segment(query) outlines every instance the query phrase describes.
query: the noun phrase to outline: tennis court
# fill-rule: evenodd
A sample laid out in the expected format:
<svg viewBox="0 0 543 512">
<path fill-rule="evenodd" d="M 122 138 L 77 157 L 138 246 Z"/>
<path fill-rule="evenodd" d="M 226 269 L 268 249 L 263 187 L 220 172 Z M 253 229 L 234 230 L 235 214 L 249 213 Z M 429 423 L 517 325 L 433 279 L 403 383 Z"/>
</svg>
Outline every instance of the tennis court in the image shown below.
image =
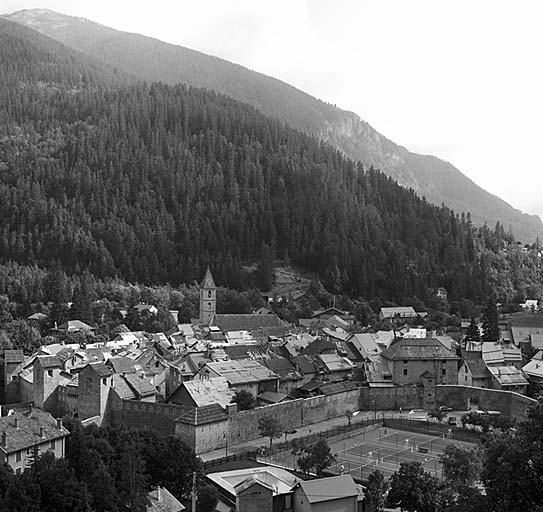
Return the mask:
<svg viewBox="0 0 543 512">
<path fill-rule="evenodd" d="M 330 443 L 332 453 L 336 454 L 336 463 L 328 469 L 336 473 L 350 473 L 354 477 L 364 479 L 377 468 L 387 477 L 399 469 L 399 465 L 403 462 L 414 461 L 422 463 L 424 469 L 441 479 L 441 466 L 439 458 L 449 444 L 455 444 L 467 448 L 473 447 L 472 443 L 450 439 L 447 433 L 435 436 L 383 427 L 378 428 L 363 432 L 346 440 Z"/>
</svg>

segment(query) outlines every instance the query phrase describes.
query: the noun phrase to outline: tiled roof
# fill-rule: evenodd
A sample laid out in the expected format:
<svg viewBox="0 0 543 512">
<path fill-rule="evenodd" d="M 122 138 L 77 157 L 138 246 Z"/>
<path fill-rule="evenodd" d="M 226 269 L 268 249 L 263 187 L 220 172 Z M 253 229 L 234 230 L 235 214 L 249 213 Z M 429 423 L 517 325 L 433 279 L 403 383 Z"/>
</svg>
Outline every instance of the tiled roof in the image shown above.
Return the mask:
<svg viewBox="0 0 543 512">
<path fill-rule="evenodd" d="M 197 426 L 217 422 L 224 421 L 229 417 L 225 411 L 219 404 L 215 403 L 215 404 L 206 405 L 201 407 L 196 407 L 176 418 L 176 422 Z"/>
<path fill-rule="evenodd" d="M 240 345 L 227 346 L 223 347 L 224 351 L 231 360 L 243 359 L 250 358 L 262 358 L 266 356 L 266 350 L 260 346 L 255 344 L 249 345 L 244 345 L 240 344 Z"/>
<path fill-rule="evenodd" d="M 226 378 L 231 385 L 247 383 L 254 383 L 262 381 L 277 379 L 277 375 L 263 365 L 256 361 L 246 359 L 244 360 L 215 362 L 206 364 L 207 367 L 218 375 Z"/>
<path fill-rule="evenodd" d="M 431 359 L 458 359 L 454 352 L 447 350 L 444 345 L 434 338 L 398 338 L 385 350 L 382 352 L 382 356 L 390 360 L 405 360 L 414 359 L 418 360 Z"/>
<path fill-rule="evenodd" d="M 55 368 L 59 368 L 61 367 L 61 363 L 59 359 L 55 356 L 38 356 L 37 359 L 40 363 L 43 368 L 46 369 Z"/>
<path fill-rule="evenodd" d="M 4 350 L 2 358 L 6 363 L 20 363 L 24 361 L 24 355 L 22 350 Z"/>
<path fill-rule="evenodd" d="M 34 409 L 24 411 L 18 410 L 11 416 L 0 417 L 0 433 L 6 432 L 7 446 L 4 447 L 0 442 L 0 450 L 6 453 L 11 453 L 22 449 L 29 448 L 41 443 L 45 443 L 49 441 L 67 436 L 68 432 L 64 427 L 58 428 L 57 422 L 50 414 L 38 409 Z M 43 427 L 43 437 L 40 437 L 40 427 Z M 18 429 L 15 425 L 15 418 L 18 418 Z"/>
<path fill-rule="evenodd" d="M 349 474 L 340 476 L 304 481 L 300 481 L 298 485 L 304 493 L 309 503 L 316 503 L 349 497 L 358 496 L 358 491 L 353 479 Z"/>
<path fill-rule="evenodd" d="M 216 314 L 212 320 L 211 324 L 219 327 L 223 331 L 236 331 L 245 330 L 252 331 L 260 328 L 273 327 L 283 327 L 283 322 L 274 314 L 263 315 L 257 314 Z"/>
</svg>

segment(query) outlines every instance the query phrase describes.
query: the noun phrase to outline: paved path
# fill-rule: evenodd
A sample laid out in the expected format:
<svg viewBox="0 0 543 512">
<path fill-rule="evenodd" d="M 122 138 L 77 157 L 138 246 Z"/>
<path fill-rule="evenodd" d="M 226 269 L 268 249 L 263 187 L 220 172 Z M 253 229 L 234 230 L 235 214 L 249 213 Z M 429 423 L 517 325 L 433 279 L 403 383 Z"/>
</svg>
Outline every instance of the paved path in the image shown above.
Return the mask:
<svg viewBox="0 0 543 512">
<path fill-rule="evenodd" d="M 213 460 L 230 455 L 251 451 L 260 447 L 269 445 L 269 438 L 265 437 L 261 437 L 253 440 L 248 441 L 216 450 L 199 455 L 203 461 Z M 330 419 L 309 425 L 298 427 L 296 433 L 287 437 L 290 439 L 305 436 L 309 434 L 324 431 L 332 427 L 347 424 L 347 419 L 344 415 L 339 417 Z M 352 421 L 358 421 L 364 419 L 369 419 L 385 417 L 408 417 L 405 410 L 401 416 L 399 411 L 360 411 Z M 284 441 L 284 436 L 276 441 Z"/>
</svg>

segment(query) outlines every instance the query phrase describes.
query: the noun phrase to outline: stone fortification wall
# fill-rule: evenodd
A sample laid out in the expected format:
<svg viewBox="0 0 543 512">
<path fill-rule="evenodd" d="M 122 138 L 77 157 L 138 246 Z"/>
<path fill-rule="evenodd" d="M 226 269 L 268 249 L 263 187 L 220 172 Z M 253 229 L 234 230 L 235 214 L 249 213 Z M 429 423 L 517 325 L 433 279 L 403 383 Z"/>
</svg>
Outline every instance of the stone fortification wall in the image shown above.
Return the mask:
<svg viewBox="0 0 543 512">
<path fill-rule="evenodd" d="M 171 435 L 175 434 L 175 424 L 174 419 L 191 409 L 190 407 L 172 404 L 157 403 L 127 400 L 121 400 L 111 394 L 108 403 L 105 420 L 109 423 L 123 423 L 133 428 L 154 430 L 167 435 Z"/>
<path fill-rule="evenodd" d="M 419 387 L 406 387 L 404 388 L 361 388 L 329 395 L 324 395 L 303 399 L 299 399 L 259 408 L 248 411 L 241 411 L 230 415 L 228 424 L 229 436 L 229 443 L 239 443 L 260 437 L 258 426 L 259 421 L 262 417 L 271 415 L 279 420 L 285 430 L 290 430 L 329 419 L 344 416 L 346 411 L 396 410 L 400 408 L 414 408 L 422 406 L 423 389 Z"/>
<path fill-rule="evenodd" d="M 441 405 L 447 405 L 455 409 L 464 410 L 475 407 L 484 410 L 494 410 L 499 411 L 506 417 L 511 419 L 522 420 L 526 418 L 526 409 L 537 401 L 535 400 L 514 392 L 505 391 L 474 387 L 454 385 L 438 385 L 436 388 L 436 402 Z"/>
</svg>

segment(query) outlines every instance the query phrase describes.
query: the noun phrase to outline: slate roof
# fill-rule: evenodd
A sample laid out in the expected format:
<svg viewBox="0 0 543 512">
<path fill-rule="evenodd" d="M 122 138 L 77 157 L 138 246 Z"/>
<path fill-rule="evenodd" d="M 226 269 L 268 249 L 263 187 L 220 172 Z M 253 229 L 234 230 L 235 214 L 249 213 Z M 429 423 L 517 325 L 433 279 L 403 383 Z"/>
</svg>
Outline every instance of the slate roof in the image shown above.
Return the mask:
<svg viewBox="0 0 543 512">
<path fill-rule="evenodd" d="M 6 453 L 11 453 L 23 449 L 32 447 L 38 444 L 65 437 L 70 433 L 63 427 L 57 428 L 57 421 L 50 414 L 37 409 L 23 411 L 17 410 L 14 415 L 8 416 L 0 417 L 0 432 L 5 432 L 7 444 L 5 447 L 0 442 L 0 450 Z M 44 428 L 44 438 L 40 437 L 40 427 Z M 15 427 L 15 417 L 18 417 L 18 428 Z"/>
<path fill-rule="evenodd" d="M 113 390 L 121 399 L 126 400 L 133 400 L 137 399 L 137 395 L 134 391 L 128 384 L 121 374 L 115 374 L 113 377 L 113 384 L 114 382 Z"/>
<path fill-rule="evenodd" d="M 407 307 L 385 307 L 381 308 L 381 315 L 385 318 L 393 318 L 398 315 L 401 317 L 416 317 L 417 315 L 413 307 L 409 306 Z"/>
<path fill-rule="evenodd" d="M 87 366 L 91 367 L 98 375 L 101 378 L 110 376 L 114 373 L 111 368 L 107 367 L 105 363 L 99 362 L 97 363 L 90 363 L 85 366 Z"/>
<path fill-rule="evenodd" d="M 181 503 L 164 487 L 160 487 L 151 491 L 147 495 L 150 502 L 146 509 L 146 512 L 182 512 L 186 507 Z"/>
<path fill-rule="evenodd" d="M 346 391 L 350 391 L 359 388 L 354 382 L 347 380 L 342 381 L 322 384 L 319 388 L 324 395 L 330 395 Z"/>
<path fill-rule="evenodd" d="M 302 375 L 296 370 L 291 361 L 285 358 L 279 358 L 281 357 L 264 360 L 263 362 L 268 368 L 274 372 L 279 376 L 281 380 L 294 380 L 301 379 Z"/>
<path fill-rule="evenodd" d="M 444 345 L 434 338 L 397 338 L 387 349 L 382 352 L 383 357 L 390 360 L 407 360 L 411 359 L 418 360 L 431 359 L 435 358 L 440 359 L 458 359 L 455 353 L 446 349 Z"/>
<path fill-rule="evenodd" d="M 134 374 L 127 374 L 123 376 L 123 377 L 132 390 L 137 394 L 139 398 L 142 398 L 154 395 L 156 394 L 156 390 L 150 383 L 147 379 L 140 375 Z"/>
<path fill-rule="evenodd" d="M 258 362 L 247 359 L 234 361 L 224 361 L 207 363 L 206 367 L 219 376 L 225 377 L 231 385 L 251 383 L 276 379 L 279 377 L 276 374 Z"/>
<path fill-rule="evenodd" d="M 244 330 L 249 331 L 256 330 L 261 328 L 278 327 L 283 327 L 283 322 L 277 315 L 273 314 L 262 315 L 258 314 L 215 314 L 210 324 L 218 327 L 223 331 L 240 331 Z"/>
<path fill-rule="evenodd" d="M 543 362 L 539 359 L 533 359 L 527 363 L 522 369 L 525 374 L 530 377 L 535 377 L 539 379 L 543 379 Z"/>
<path fill-rule="evenodd" d="M 215 289 L 216 287 L 214 280 L 209 267 L 208 267 L 201 283 L 201 288 L 210 289 Z"/>
<path fill-rule="evenodd" d="M 478 379 L 486 378 L 490 375 L 484 361 L 480 358 L 465 358 L 464 361 L 468 368 L 473 378 Z"/>
<path fill-rule="evenodd" d="M 64 330 L 68 332 L 89 331 L 95 330 L 94 328 L 83 322 L 79 320 L 71 320 L 61 324 L 58 328 L 58 330 Z"/>
<path fill-rule="evenodd" d="M 294 361 L 298 367 L 299 371 L 303 374 L 312 374 L 316 373 L 317 369 L 311 357 L 307 355 L 300 355 L 293 358 Z"/>
<path fill-rule="evenodd" d="M 61 363 L 59 359 L 55 356 L 49 356 L 45 355 L 43 356 L 38 356 L 37 358 L 41 365 L 44 369 L 59 368 L 61 367 Z"/>
<path fill-rule="evenodd" d="M 199 407 L 216 403 L 224 407 L 232 402 L 232 399 L 235 393 L 229 387 L 227 379 L 223 377 L 215 377 L 208 379 L 197 379 L 190 381 L 182 382 L 177 390 L 172 393 L 168 400 L 170 402 L 189 405 L 193 405 Z M 184 391 L 188 394 L 193 404 L 189 404 L 184 401 L 179 401 Z"/>
<path fill-rule="evenodd" d="M 348 340 L 355 348 L 362 357 L 365 358 L 369 357 L 371 355 L 376 355 L 381 353 L 381 348 L 377 343 L 376 338 L 373 334 L 367 333 L 359 333 L 357 334 L 353 334 Z"/>
<path fill-rule="evenodd" d="M 320 354 L 326 352 L 335 352 L 337 346 L 333 342 L 320 338 L 319 338 L 305 347 L 302 351 L 302 355 L 313 355 Z"/>
<path fill-rule="evenodd" d="M 342 371 L 346 371 L 351 370 L 354 366 L 352 362 L 348 359 L 344 357 L 340 356 L 336 354 L 321 354 L 316 356 L 322 363 L 327 371 L 331 372 Z"/>
<path fill-rule="evenodd" d="M 24 361 L 24 355 L 22 350 L 11 350 L 7 349 L 9 350 L 4 350 L 2 358 L 6 363 L 11 364 L 16 363 L 16 364 L 20 363 Z"/>
<path fill-rule="evenodd" d="M 136 371 L 133 360 L 127 357 L 113 357 L 108 360 L 105 364 L 112 369 L 114 373 L 132 373 Z"/>
<path fill-rule="evenodd" d="M 517 386 L 528 385 L 528 382 L 523 375 L 522 371 L 512 366 L 503 366 L 499 367 L 492 367 L 488 368 L 488 369 L 496 379 L 502 387 L 513 386 Z"/>
<path fill-rule="evenodd" d="M 246 345 L 240 344 L 241 345 L 225 346 L 223 348 L 224 352 L 226 353 L 229 359 L 234 360 L 250 358 L 263 358 L 267 355 L 266 350 L 255 344 L 250 345 Z"/>
<path fill-rule="evenodd" d="M 281 402 L 288 398 L 288 395 L 281 393 L 270 391 L 266 391 L 257 397 L 264 402 L 270 403 L 272 404 Z"/>
<path fill-rule="evenodd" d="M 215 403 L 213 404 L 207 405 L 200 407 L 196 407 L 176 418 L 176 422 L 197 426 L 227 420 L 228 416 L 224 409 L 219 404 Z"/>
<path fill-rule="evenodd" d="M 358 497 L 358 491 L 353 479 L 350 475 L 342 475 L 340 476 L 304 481 L 300 481 L 297 485 L 304 493 L 309 503 L 316 503 L 335 500 L 347 497 Z"/>
</svg>

